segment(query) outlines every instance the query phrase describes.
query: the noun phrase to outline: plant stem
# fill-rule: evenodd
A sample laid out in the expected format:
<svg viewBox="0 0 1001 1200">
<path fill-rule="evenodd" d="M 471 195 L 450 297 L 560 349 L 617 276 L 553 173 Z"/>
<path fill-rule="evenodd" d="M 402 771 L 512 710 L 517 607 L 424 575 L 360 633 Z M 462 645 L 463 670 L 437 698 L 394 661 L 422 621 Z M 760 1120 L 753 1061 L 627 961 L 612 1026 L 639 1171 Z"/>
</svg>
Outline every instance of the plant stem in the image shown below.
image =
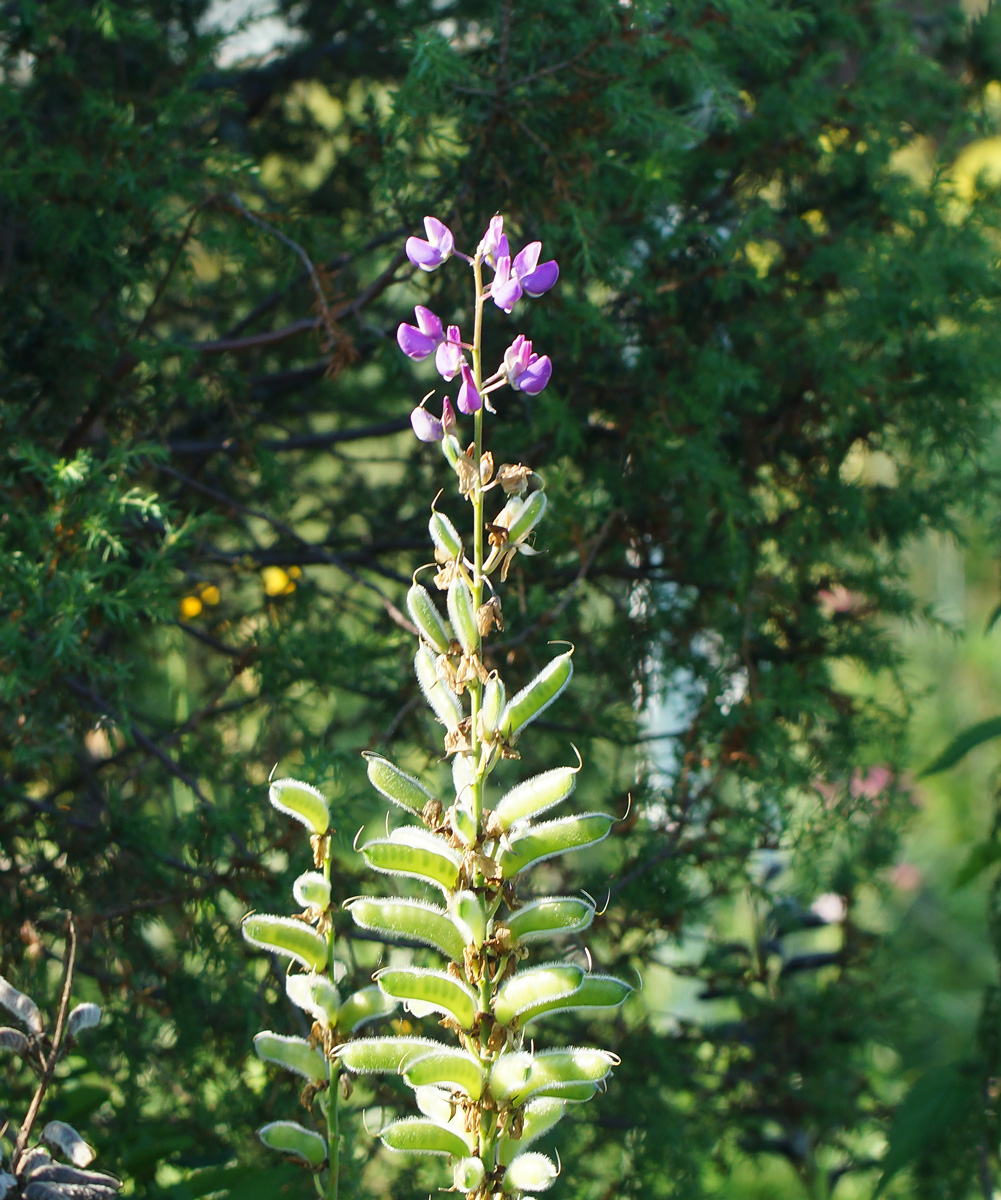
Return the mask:
<svg viewBox="0 0 1001 1200">
<path fill-rule="evenodd" d="M 483 446 L 483 414 L 482 407 L 474 414 L 474 457 L 476 469 L 476 479 L 472 495 L 473 519 L 474 568 L 472 586 L 473 607 L 476 612 L 483 602 L 483 485 L 479 467 Z M 471 710 L 471 758 L 477 769 L 473 785 L 473 816 L 478 839 L 481 831 L 483 804 L 483 781 L 478 723 L 483 688 L 478 678 L 470 682 Z M 475 309 L 472 351 L 472 366 L 475 385 L 478 392 L 482 383 L 482 318 L 484 301 L 481 258 L 478 251 L 473 262 L 475 289 Z M 482 638 L 477 634 L 476 653 L 480 655 L 482 647 Z"/>
<path fill-rule="evenodd" d="M 326 1193 L 326 1200 L 337 1200 L 339 1181 L 339 1094 L 338 1083 L 341 1064 L 328 1060 L 328 1084 L 326 1113 L 328 1160 L 328 1177 Z M 332 920 L 327 933 L 328 959 L 328 971 L 331 983 L 334 983 L 334 966 L 335 932 Z M 331 838 L 328 832 L 325 841 L 323 867 L 324 878 L 330 884 L 332 869 Z"/>
</svg>

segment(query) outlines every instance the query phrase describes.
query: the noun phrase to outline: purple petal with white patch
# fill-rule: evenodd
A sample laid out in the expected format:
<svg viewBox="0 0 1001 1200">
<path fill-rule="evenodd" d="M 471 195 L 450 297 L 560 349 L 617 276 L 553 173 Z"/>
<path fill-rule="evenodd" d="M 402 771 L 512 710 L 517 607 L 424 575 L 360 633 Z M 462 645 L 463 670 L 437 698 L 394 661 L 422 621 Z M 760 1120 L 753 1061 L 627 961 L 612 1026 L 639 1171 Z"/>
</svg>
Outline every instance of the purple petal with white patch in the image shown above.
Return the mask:
<svg viewBox="0 0 1001 1200">
<path fill-rule="evenodd" d="M 424 442 L 429 443 L 442 440 L 444 433 L 443 422 L 428 412 L 424 406 L 420 405 L 411 412 L 411 425 L 418 439 Z"/>
<path fill-rule="evenodd" d="M 494 266 L 498 257 L 510 255 L 508 241 L 503 232 L 503 216 L 497 215 L 492 218 L 479 246 L 479 252 L 484 259 Z"/>
<path fill-rule="evenodd" d="M 441 320 L 430 310 L 423 306 L 417 305 L 415 311 L 417 326 L 401 323 L 397 332 L 397 340 L 400 347 L 407 356 L 417 361 L 425 359 L 442 343 L 444 336 Z"/>
<path fill-rule="evenodd" d="M 411 236 L 406 241 L 406 253 L 410 261 L 422 269 L 429 272 L 441 265 L 450 257 L 454 249 L 454 237 L 448 227 L 434 217 L 425 216 L 424 223 L 427 240 Z"/>
<path fill-rule="evenodd" d="M 515 256 L 512 266 L 514 273 L 520 278 L 534 271 L 537 267 L 542 245 L 541 241 L 536 241 L 528 244 Z"/>
<path fill-rule="evenodd" d="M 452 380 L 459 371 L 463 356 L 459 326 L 450 325 L 445 340 L 439 345 L 436 351 L 435 361 L 437 370 L 447 382 Z"/>
<path fill-rule="evenodd" d="M 480 410 L 482 406 L 482 398 L 476 387 L 471 370 L 467 363 L 463 363 L 461 367 L 462 382 L 458 391 L 456 404 L 462 414 L 470 415 Z"/>
</svg>

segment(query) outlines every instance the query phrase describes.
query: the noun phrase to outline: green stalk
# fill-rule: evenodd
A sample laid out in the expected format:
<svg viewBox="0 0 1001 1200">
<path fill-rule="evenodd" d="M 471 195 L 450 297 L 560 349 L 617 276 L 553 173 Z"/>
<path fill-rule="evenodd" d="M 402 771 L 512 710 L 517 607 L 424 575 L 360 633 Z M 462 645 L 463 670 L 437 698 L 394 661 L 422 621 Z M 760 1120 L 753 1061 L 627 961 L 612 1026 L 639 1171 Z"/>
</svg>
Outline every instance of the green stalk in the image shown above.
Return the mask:
<svg viewBox="0 0 1001 1200">
<path fill-rule="evenodd" d="M 326 1200 L 337 1200 L 339 1183 L 339 1094 L 338 1083 L 340 1071 L 340 1063 L 332 1063 L 328 1061 L 328 1084 L 326 1114 L 328 1157 L 328 1176 L 326 1192 Z M 334 982 L 334 968 L 335 932 L 332 921 L 327 932 L 328 958 L 328 970 L 331 982 Z M 330 883 L 332 870 L 331 838 L 329 832 L 325 838 L 323 869 L 324 878 Z"/>
<path fill-rule="evenodd" d="M 472 497 L 473 517 L 474 565 L 472 591 L 474 611 L 478 610 L 483 601 L 483 489 L 479 466 L 483 448 L 483 412 L 482 407 L 474 414 L 474 457 L 476 469 L 476 480 Z M 483 806 L 483 786 L 478 729 L 478 718 L 482 695 L 482 685 L 478 679 L 470 684 L 471 706 L 471 755 L 478 768 L 473 785 L 473 818 L 479 836 Z M 475 288 L 475 308 L 472 353 L 472 366 L 475 385 L 479 392 L 482 385 L 481 351 L 483 302 L 482 261 L 478 251 L 473 262 Z M 476 653 L 481 654 L 482 638 L 477 634 Z"/>
</svg>

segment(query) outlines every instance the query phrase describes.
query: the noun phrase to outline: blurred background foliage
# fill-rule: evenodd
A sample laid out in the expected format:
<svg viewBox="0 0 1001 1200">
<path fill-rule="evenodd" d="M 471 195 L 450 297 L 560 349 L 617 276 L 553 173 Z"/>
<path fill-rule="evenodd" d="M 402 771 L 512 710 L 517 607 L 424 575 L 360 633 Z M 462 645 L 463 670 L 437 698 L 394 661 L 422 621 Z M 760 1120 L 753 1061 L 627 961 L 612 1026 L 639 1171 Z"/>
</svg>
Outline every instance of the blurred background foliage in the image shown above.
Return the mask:
<svg viewBox="0 0 1001 1200">
<path fill-rule="evenodd" d="M 341 896 L 368 886 L 349 849 L 358 826 L 380 819 L 357 753 L 377 748 L 444 787 L 446 778 L 411 677 L 412 636 L 399 608 L 411 571 L 429 557 L 424 523 L 441 467 L 410 435 L 407 414 L 423 389 L 393 339 L 415 302 L 468 320 L 462 272 L 415 277 L 400 248 L 430 212 L 471 249 L 496 210 L 519 240 L 541 239 L 563 268 L 559 288 L 531 308 L 525 331 L 555 362 L 554 383 L 538 399 L 504 398 L 493 452 L 542 469 L 553 501 L 543 557 L 517 566 L 504 650 L 510 677 L 530 678 L 559 637 L 578 645 L 573 701 L 551 709 L 522 771 L 584 755 L 579 804 L 629 815 L 566 883 L 610 898 L 593 943 L 600 965 L 644 982 L 603 1040 L 624 1059 L 606 1096 L 560 1127 L 566 1197 L 991 1195 L 998 1184 L 998 741 L 923 779 L 918 772 L 963 729 L 1001 713 L 996 602 L 1001 172 L 1001 10 L 974 5 L 803 0 L 517 4 L 517 0 L 281 0 L 268 9 L 231 0 L 10 0 L 0 21 L 0 769 L 0 971 L 40 1001 L 53 1001 L 67 908 L 80 924 L 79 996 L 107 1005 L 105 1030 L 71 1059 L 49 1115 L 79 1122 L 135 1196 L 306 1197 L 312 1184 L 258 1147 L 253 1129 L 296 1108 L 295 1090 L 251 1057 L 254 1030 L 293 1027 L 278 971 L 246 952 L 237 925 L 249 907 L 279 911 L 302 864 L 298 839 L 264 803 L 271 766 L 325 788 L 341 841 Z M 443 1182 L 381 1155 L 355 1121 L 344 1168 L 348 1194 L 410 1195 Z M 31 1081 L 12 1072 L 0 1104 L 16 1123 Z M 343 929 L 363 981 L 379 952 Z M 356 1093 L 357 1106 L 393 1103 L 392 1085 Z M 569 1020 L 555 1036 L 588 1036 Z"/>
</svg>

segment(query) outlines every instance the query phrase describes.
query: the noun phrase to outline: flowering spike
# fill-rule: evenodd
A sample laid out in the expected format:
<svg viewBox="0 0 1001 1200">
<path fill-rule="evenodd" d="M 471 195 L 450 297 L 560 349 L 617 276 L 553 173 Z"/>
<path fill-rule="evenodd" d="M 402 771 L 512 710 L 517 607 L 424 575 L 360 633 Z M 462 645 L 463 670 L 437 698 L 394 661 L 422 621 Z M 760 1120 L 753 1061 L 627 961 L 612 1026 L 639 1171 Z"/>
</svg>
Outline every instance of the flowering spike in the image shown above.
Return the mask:
<svg viewBox="0 0 1001 1200">
<path fill-rule="evenodd" d="M 427 240 L 412 236 L 407 239 L 406 252 L 410 261 L 421 269 L 429 272 L 434 270 L 450 257 L 454 249 L 454 238 L 448 227 L 434 217 L 427 216 L 423 219 Z"/>
</svg>

